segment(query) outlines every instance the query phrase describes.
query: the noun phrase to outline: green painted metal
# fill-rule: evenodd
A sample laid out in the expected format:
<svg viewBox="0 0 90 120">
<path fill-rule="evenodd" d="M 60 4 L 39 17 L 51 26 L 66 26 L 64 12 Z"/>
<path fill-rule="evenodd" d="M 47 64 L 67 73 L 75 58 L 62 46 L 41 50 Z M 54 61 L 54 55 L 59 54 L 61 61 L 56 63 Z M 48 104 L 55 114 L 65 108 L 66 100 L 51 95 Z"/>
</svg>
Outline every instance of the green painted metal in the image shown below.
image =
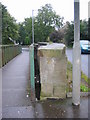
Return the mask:
<svg viewBox="0 0 90 120">
<path fill-rule="evenodd" d="M 34 101 L 35 99 L 35 85 L 34 72 L 34 46 L 32 44 L 30 47 L 30 88 L 31 92 L 30 90 L 31 96 L 31 100 Z"/>
</svg>

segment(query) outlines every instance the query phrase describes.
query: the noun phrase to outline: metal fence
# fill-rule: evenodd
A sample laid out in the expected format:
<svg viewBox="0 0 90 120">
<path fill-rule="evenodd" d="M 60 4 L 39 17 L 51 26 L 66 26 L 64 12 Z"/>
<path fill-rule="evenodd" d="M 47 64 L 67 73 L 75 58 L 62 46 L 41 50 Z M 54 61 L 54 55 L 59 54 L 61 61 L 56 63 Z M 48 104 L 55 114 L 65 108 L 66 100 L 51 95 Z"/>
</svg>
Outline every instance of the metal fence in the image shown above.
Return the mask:
<svg viewBox="0 0 90 120">
<path fill-rule="evenodd" d="M 19 45 L 2 45 L 1 47 L 0 45 L 0 50 L 2 54 L 0 57 L 0 61 L 2 61 L 2 66 L 3 66 L 15 57 L 22 52 L 21 46 Z M 1 66 L 0 65 L 0 67 L 1 67 Z"/>
</svg>

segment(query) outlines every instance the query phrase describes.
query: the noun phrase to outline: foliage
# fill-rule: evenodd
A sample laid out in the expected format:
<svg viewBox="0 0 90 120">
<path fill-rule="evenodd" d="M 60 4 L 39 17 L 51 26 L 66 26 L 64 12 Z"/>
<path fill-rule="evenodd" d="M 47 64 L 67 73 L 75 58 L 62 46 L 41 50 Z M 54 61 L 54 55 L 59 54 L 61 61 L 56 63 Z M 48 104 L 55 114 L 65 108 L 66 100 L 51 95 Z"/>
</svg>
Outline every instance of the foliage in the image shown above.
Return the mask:
<svg viewBox="0 0 90 120">
<path fill-rule="evenodd" d="M 30 40 L 28 36 L 26 37 L 25 38 L 24 44 L 26 45 L 30 44 Z"/>
<path fill-rule="evenodd" d="M 19 24 L 19 35 L 18 42 L 23 45 L 26 45 L 31 44 L 32 38 L 32 18 L 30 17 L 31 18 L 26 18 L 25 21 Z"/>
<path fill-rule="evenodd" d="M 65 37 L 64 37 L 66 45 L 70 47 L 71 46 L 73 45 L 74 37 L 74 24 L 73 20 L 70 24 L 69 22 L 65 35 Z M 88 22 L 85 20 L 80 20 L 80 38 L 81 40 L 84 39 L 82 40 L 86 39 L 84 40 L 88 39 Z"/>
<path fill-rule="evenodd" d="M 88 80 L 89 78 L 82 72 L 81 71 L 81 76 L 88 84 Z"/>
<path fill-rule="evenodd" d="M 22 43 L 23 44 L 25 37 L 25 30 L 22 24 L 19 24 L 19 29 L 18 30 L 19 36 L 17 42 L 19 42 L 20 45 Z"/>
<path fill-rule="evenodd" d="M 88 92 L 88 87 L 84 86 L 86 85 L 81 84 L 80 89 L 82 92 Z"/>
<path fill-rule="evenodd" d="M 83 20 L 80 20 L 80 37 L 81 41 L 83 39 L 87 40 L 85 39 L 88 39 L 88 22 L 85 20 L 81 21 Z"/>
<path fill-rule="evenodd" d="M 34 17 L 34 33 L 35 43 L 40 42 L 47 41 L 48 38 L 53 31 L 55 31 L 56 27 L 58 29 L 62 27 L 63 23 L 63 18 L 62 18 L 58 15 L 56 13 L 53 9 L 50 4 L 46 4 L 46 5 L 41 7 L 41 9 L 38 9 L 38 13 L 36 17 Z M 28 44 L 26 43 L 31 44 L 32 42 L 32 18 L 30 17 L 31 18 L 26 18 L 24 22 L 20 25 L 19 30 L 19 41 L 22 41 L 23 44 Z"/>
<path fill-rule="evenodd" d="M 39 9 L 38 8 L 38 13 L 36 17 L 34 17 L 34 36 L 36 44 L 38 42 L 48 41 L 48 37 L 50 42 L 61 42 L 66 43 L 66 45 L 70 47 L 71 46 L 73 45 L 74 37 L 74 24 L 73 20 L 70 24 L 68 21 L 68 25 L 63 26 L 63 20 L 64 18 L 57 15 L 50 4 L 45 4 L 47 5 L 43 6 Z M 28 18 L 25 19 L 24 22 L 17 24 L 15 20 L 9 13 L 4 5 L 2 5 L 2 36 L 3 44 L 8 44 L 13 43 L 13 41 L 19 42 L 21 44 L 31 44 L 32 42 L 32 17 Z M 85 20 L 81 20 L 80 23 L 80 39 L 88 39 L 90 37 L 89 33 L 90 29 L 90 19 L 88 22 Z"/>
<path fill-rule="evenodd" d="M 62 34 L 59 30 L 59 33 L 58 31 L 63 25 L 63 20 L 64 18 L 59 16 L 59 15 L 55 14 L 57 13 L 55 12 L 50 4 L 46 4 L 46 5 L 41 7 L 41 9 L 38 9 L 38 13 L 36 17 L 34 17 L 34 35 L 35 41 L 36 43 L 42 41 L 40 42 L 47 41 L 48 38 L 50 38 L 50 36 L 53 36 L 51 39 L 52 39 L 53 42 L 55 38 L 56 36 L 57 38 L 56 37 L 56 42 L 57 42 L 62 39 Z M 20 43 L 21 44 L 31 44 L 32 42 L 32 17 L 28 18 L 25 19 L 24 22 L 17 24 L 16 23 L 15 19 L 12 17 L 11 16 L 8 12 L 5 6 L 2 6 L 2 12 L 3 10 L 2 15 L 3 23 L 2 27 L 3 37 L 3 44 L 7 44 L 11 42 L 11 44 L 13 40 L 15 40 L 15 41 Z M 58 37 L 57 35 L 54 37 L 53 35 L 56 28 L 57 29 Z M 11 39 L 12 41 L 10 41 Z"/>
<path fill-rule="evenodd" d="M 37 22 L 39 22 L 39 24 L 42 23 L 46 26 L 53 26 L 57 28 L 59 28 L 63 26 L 63 18 L 64 20 L 63 16 L 62 18 L 58 15 L 56 13 L 53 9 L 51 5 L 50 4 L 46 4 L 44 7 L 43 5 L 41 9 L 38 9 L 38 14 L 36 18 L 37 18 Z"/>
<path fill-rule="evenodd" d="M 2 44 L 9 44 L 13 42 L 13 41 L 18 39 L 18 25 L 16 23 L 15 19 L 12 17 L 11 16 L 4 5 L 2 5 Z"/>
<path fill-rule="evenodd" d="M 58 29 L 62 27 L 63 23 L 63 18 L 62 18 L 58 15 L 56 13 L 53 9 L 51 5 L 49 4 L 44 5 L 46 6 L 42 6 L 42 8 L 38 10 L 38 15 L 36 16 L 35 29 L 35 34 L 36 38 L 35 36 L 36 43 L 38 41 L 46 41 L 49 35 L 57 28 Z"/>
<path fill-rule="evenodd" d="M 69 47 L 73 45 L 74 37 L 74 22 L 70 22 L 72 23 L 68 23 L 68 25 L 65 35 L 64 39 L 65 37 L 65 42 L 68 47 L 69 45 Z"/>
<path fill-rule="evenodd" d="M 62 42 L 62 40 L 64 37 L 64 33 L 62 31 L 58 30 L 60 31 L 57 31 L 56 30 L 50 34 L 50 40 L 53 42 L 58 42 L 56 43 Z"/>
<path fill-rule="evenodd" d="M 67 66 L 67 92 L 71 92 L 72 90 L 72 67 L 73 67 L 71 63 L 68 61 Z M 80 90 L 83 92 L 88 92 L 89 90 L 90 89 L 86 86 L 89 85 L 90 85 L 89 80 L 90 80 L 81 70 L 81 78 L 82 82 L 80 86 Z M 83 80 L 84 80 L 84 81 L 83 82 Z"/>
<path fill-rule="evenodd" d="M 90 41 L 90 17 L 88 20 L 88 38 Z"/>
<path fill-rule="evenodd" d="M 28 45 L 29 44 L 33 43 L 32 42 L 32 18 L 30 17 L 31 18 L 26 18 L 23 24 L 24 24 L 25 34 L 26 32 L 25 40 Z M 26 40 L 27 40 L 28 41 L 26 41 Z M 25 42 L 24 41 L 24 43 L 25 43 Z"/>
</svg>

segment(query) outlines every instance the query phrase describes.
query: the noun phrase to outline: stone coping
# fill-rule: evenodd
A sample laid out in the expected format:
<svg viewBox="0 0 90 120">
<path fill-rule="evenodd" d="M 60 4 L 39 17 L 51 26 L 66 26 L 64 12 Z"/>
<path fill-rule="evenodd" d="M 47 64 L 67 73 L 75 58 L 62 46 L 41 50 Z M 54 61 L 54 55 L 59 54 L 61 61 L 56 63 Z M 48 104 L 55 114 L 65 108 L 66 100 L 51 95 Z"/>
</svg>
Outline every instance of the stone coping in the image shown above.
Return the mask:
<svg viewBox="0 0 90 120">
<path fill-rule="evenodd" d="M 45 46 L 41 46 L 37 49 L 40 50 L 44 49 L 49 50 L 60 50 L 64 48 L 66 46 L 62 43 L 51 43 L 53 44 L 49 44 Z"/>
<path fill-rule="evenodd" d="M 65 52 L 65 48 L 66 48 L 64 44 L 60 43 L 62 44 L 55 43 L 50 44 L 45 46 L 40 46 L 38 49 L 38 56 L 41 57 L 53 57 L 58 58 L 56 57 L 60 58 L 64 58 L 61 56 L 64 56 Z"/>
</svg>

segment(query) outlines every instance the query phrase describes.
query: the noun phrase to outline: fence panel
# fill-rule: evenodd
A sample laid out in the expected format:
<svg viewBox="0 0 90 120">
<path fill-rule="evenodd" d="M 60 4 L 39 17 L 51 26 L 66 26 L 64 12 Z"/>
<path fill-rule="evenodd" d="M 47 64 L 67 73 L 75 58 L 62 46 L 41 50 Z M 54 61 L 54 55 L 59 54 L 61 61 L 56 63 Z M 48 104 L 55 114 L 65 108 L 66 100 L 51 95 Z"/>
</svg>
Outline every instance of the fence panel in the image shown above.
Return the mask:
<svg viewBox="0 0 90 120">
<path fill-rule="evenodd" d="M 2 45 L 3 46 L 0 46 L 1 51 L 2 49 L 2 66 L 3 66 L 7 63 L 12 59 L 17 56 L 17 55 L 21 53 L 22 50 L 20 45 Z M 0 59 L 1 61 L 1 57 Z M 1 67 L 1 66 L 0 65 L 0 67 Z"/>
</svg>

